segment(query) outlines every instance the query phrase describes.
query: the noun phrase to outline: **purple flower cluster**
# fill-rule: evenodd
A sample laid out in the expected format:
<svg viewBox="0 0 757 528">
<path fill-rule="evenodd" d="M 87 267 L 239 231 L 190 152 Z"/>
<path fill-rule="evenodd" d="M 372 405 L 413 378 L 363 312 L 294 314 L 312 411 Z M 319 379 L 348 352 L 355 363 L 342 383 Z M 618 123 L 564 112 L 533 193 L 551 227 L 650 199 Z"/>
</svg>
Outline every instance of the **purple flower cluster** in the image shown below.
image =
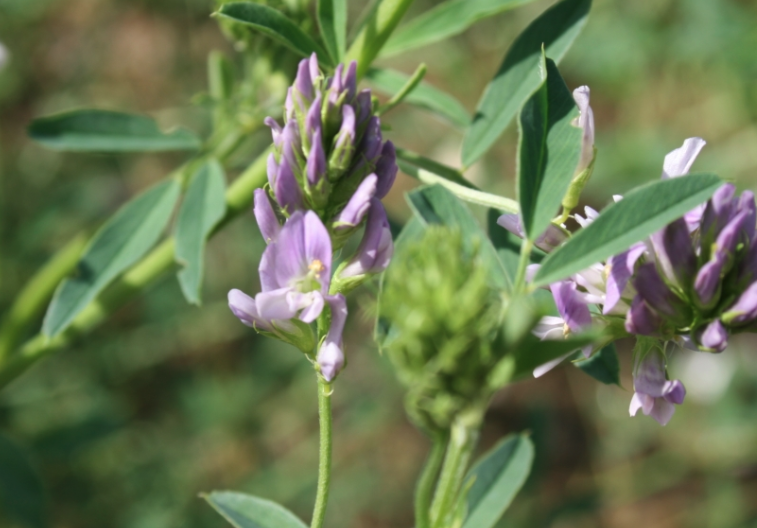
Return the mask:
<svg viewBox="0 0 757 528">
<path fill-rule="evenodd" d="M 259 265 L 261 291 L 253 298 L 236 289 L 229 292 L 229 305 L 233 313 L 246 325 L 296 346 L 310 356 L 318 343 L 310 324 L 320 319 L 329 323 L 328 331 L 321 341 L 315 359 L 317 368 L 326 381 L 332 381 L 344 365 L 342 334 L 347 314 L 346 300 L 342 294 L 387 266 L 394 250 L 386 214 L 380 199 L 386 195 L 393 183 L 397 170 L 394 146 L 389 141 L 383 142 L 379 119 L 374 115 L 370 90 L 356 91 L 356 63 L 352 62 L 347 69 L 340 64 L 331 78 L 321 75 L 315 55 L 300 62 L 295 80 L 287 95 L 283 128 L 270 116 L 265 121 L 272 131 L 274 148 L 268 159 L 268 188 L 255 190 L 254 214 L 267 246 Z M 365 229 L 356 253 L 342 263 L 332 277 L 332 256 L 363 223 Z"/>
</svg>

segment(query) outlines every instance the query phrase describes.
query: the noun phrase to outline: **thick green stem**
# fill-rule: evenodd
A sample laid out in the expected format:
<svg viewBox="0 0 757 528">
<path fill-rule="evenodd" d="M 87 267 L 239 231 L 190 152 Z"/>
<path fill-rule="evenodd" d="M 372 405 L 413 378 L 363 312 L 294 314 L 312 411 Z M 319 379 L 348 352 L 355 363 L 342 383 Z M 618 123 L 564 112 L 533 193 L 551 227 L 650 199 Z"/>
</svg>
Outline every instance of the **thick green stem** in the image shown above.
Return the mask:
<svg viewBox="0 0 757 528">
<path fill-rule="evenodd" d="M 415 495 L 415 524 L 416 528 L 431 528 L 430 509 L 432 496 L 436 479 L 440 469 L 449 440 L 449 435 L 445 433 L 437 433 L 432 440 L 432 447 L 417 483 Z"/>
<path fill-rule="evenodd" d="M 373 61 L 378 55 L 381 49 L 388 39 L 414 0 L 382 0 L 369 18 L 349 49 L 346 56 L 345 62 L 356 60 L 358 65 L 357 75 L 359 79 L 365 75 Z"/>
<path fill-rule="evenodd" d="M 318 395 L 320 436 L 319 459 L 319 468 L 316 499 L 310 528 L 322 528 L 324 522 L 329 493 L 332 450 L 332 431 L 331 398 L 332 391 L 331 384 L 325 381 L 322 377 L 318 375 Z"/>
<path fill-rule="evenodd" d="M 0 390 L 42 358 L 68 345 L 76 338 L 90 331 L 102 322 L 112 313 L 177 267 L 174 258 L 174 239 L 170 238 L 162 243 L 115 281 L 79 313 L 67 330 L 52 339 L 40 334 L 26 343 L 17 354 L 9 356 L 0 369 Z M 252 202 L 254 189 L 262 186 L 266 181 L 266 151 L 243 173 L 229 186 L 226 193 L 227 213 L 219 225 L 224 225 L 249 208 Z"/>
<path fill-rule="evenodd" d="M 456 509 L 458 496 L 464 476 L 477 441 L 480 424 L 480 419 L 476 419 L 473 423 L 464 417 L 458 417 L 453 424 L 451 430 L 451 437 L 449 443 L 430 512 L 432 528 L 446 528 L 450 517 Z"/>
</svg>

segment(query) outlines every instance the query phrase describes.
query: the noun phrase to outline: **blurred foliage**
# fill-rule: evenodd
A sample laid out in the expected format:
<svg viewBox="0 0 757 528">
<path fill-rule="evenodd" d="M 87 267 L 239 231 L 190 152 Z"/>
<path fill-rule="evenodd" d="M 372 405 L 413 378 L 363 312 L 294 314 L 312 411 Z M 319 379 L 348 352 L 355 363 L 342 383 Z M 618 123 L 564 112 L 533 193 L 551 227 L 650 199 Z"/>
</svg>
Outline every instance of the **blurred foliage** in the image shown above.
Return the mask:
<svg viewBox="0 0 757 528">
<path fill-rule="evenodd" d="M 225 523 L 196 496 L 201 491 L 233 488 L 278 500 L 307 518 L 314 491 L 317 454 L 316 394 L 310 366 L 295 350 L 258 336 L 238 323 L 225 306 L 225 292 L 233 286 L 255 292 L 253 273 L 264 245 L 250 214 L 213 239 L 209 247 L 203 308 L 187 307 L 173 277 L 129 306 L 81 344 L 42 363 L 0 395 L 0 431 L 28 453 L 31 466 L 39 469 L 53 526 L 84 528 L 220 527 Z M 207 114 L 192 104 L 194 94 L 206 90 L 206 56 L 213 48 L 234 54 L 209 12 L 213 6 L 209 0 L 1 0 L 0 39 L 11 52 L 10 63 L 0 74 L 0 311 L 7 308 L 19 286 L 72 235 L 98 225 L 128 197 L 161 178 L 183 159 L 180 154 L 89 156 L 48 152 L 25 137 L 30 118 L 82 105 L 149 113 L 163 125 L 181 124 L 200 133 L 208 129 Z M 754 339 L 744 336 L 720 356 L 693 354 L 675 356 L 672 371 L 689 389 L 688 400 L 665 429 L 649 419 L 627 417 L 631 392 L 600 384 L 570 366 L 501 391 L 487 417 L 480 449 L 488 448 L 505 433 L 531 429 L 537 450 L 535 472 L 501 524 L 511 527 L 756 527 L 757 516 L 757 362 Z M 709 141 L 696 167 L 736 181 L 742 188 L 757 188 L 757 2 L 746 0 L 597 0 L 586 28 L 560 67 L 569 87 L 589 84 L 597 123 L 598 159 L 585 197 L 595 208 L 640 182 L 659 178 L 663 155 L 694 134 Z M 384 359 L 367 340 L 373 306 L 368 289 L 354 293 L 350 313 L 363 315 L 345 333 L 350 361 L 335 394 L 335 482 L 327 522 L 332 528 L 411 526 L 411 489 L 428 444 L 402 413 L 402 390 Z M 471 111 L 510 41 L 551 2 L 540 1 L 481 22 L 459 37 L 382 62 L 410 74 L 421 59 L 429 66 L 426 80 L 455 94 Z M 396 144 L 455 166 L 462 134 L 420 111 L 404 107 L 385 116 Z M 511 126 L 496 148 L 469 172 L 476 184 L 494 191 L 513 191 L 515 132 Z M 396 220 L 410 215 L 400 194 L 415 182 L 404 177 L 386 200 Z M 630 350 L 620 345 L 623 387 L 630 388 Z M 408 17 L 428 9 L 434 1 L 417 0 Z M 356 18 L 363 3 L 353 1 L 350 16 Z M 287 9 L 298 10 L 300 2 L 281 0 Z M 22 526 L 8 518 L 1 526 Z"/>
</svg>

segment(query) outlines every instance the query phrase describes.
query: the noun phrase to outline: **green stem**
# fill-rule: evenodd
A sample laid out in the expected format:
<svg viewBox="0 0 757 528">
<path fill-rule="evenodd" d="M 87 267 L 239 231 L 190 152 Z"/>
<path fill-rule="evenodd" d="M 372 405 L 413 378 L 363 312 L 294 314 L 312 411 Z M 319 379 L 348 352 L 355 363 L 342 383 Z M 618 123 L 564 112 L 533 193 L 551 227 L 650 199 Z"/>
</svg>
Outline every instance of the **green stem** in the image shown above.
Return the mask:
<svg viewBox="0 0 757 528">
<path fill-rule="evenodd" d="M 378 6 L 367 20 L 348 51 L 344 62 L 356 60 L 358 65 L 357 75 L 359 79 L 364 76 L 407 10 L 414 0 L 382 0 Z"/>
<path fill-rule="evenodd" d="M 530 261 L 530 256 L 533 249 L 533 242 L 528 239 L 523 239 L 517 271 L 514 283 L 514 292 L 518 293 L 522 292 L 525 286 L 525 276 L 527 267 Z"/>
<path fill-rule="evenodd" d="M 449 442 L 449 436 L 445 433 L 437 433 L 432 440 L 432 447 L 422 471 L 416 487 L 415 500 L 415 512 L 416 528 L 431 528 L 430 511 L 431 501 L 435 483 Z"/>
<path fill-rule="evenodd" d="M 430 512 L 432 528 L 446 528 L 450 516 L 455 510 L 459 493 L 463 479 L 478 438 L 478 431 L 480 427 L 480 417 L 472 421 L 463 417 L 458 417 L 453 424 L 451 430 L 451 437 L 449 443 Z"/>
<path fill-rule="evenodd" d="M 329 492 L 332 450 L 332 445 L 331 384 L 325 381 L 322 377 L 318 375 L 318 396 L 320 437 L 319 460 L 319 468 L 316 499 L 310 528 L 322 528 L 324 521 Z"/>
<path fill-rule="evenodd" d="M 67 330 L 52 339 L 40 334 L 26 343 L 17 354 L 10 356 L 0 367 L 0 390 L 41 359 L 54 352 L 65 347 L 78 337 L 90 331 L 102 322 L 112 313 L 177 267 L 174 258 L 174 238 L 168 238 L 115 281 L 79 313 Z M 262 186 L 266 181 L 266 151 L 244 172 L 230 185 L 226 192 L 227 212 L 219 227 L 226 224 L 241 213 L 249 208 L 252 202 L 254 189 Z"/>
<path fill-rule="evenodd" d="M 426 74 L 427 68 L 425 64 L 421 63 L 417 68 L 414 73 L 396 94 L 386 103 L 380 107 L 376 113 L 379 116 L 383 115 L 401 103 L 418 85 Z"/>
</svg>

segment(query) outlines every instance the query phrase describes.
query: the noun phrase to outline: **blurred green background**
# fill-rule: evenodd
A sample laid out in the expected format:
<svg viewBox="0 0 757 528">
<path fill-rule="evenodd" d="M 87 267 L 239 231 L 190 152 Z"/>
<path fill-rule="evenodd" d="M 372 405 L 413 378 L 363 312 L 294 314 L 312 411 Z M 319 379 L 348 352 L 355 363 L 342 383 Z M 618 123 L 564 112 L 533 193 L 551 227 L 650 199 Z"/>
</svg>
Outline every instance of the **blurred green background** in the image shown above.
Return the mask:
<svg viewBox="0 0 757 528">
<path fill-rule="evenodd" d="M 203 308 L 187 306 L 173 277 L 118 312 L 108 323 L 74 347 L 44 361 L 0 395 L 0 431 L 31 458 L 48 501 L 43 514 L 55 528 L 208 528 L 226 525 L 197 495 L 215 489 L 235 489 L 279 500 L 307 520 L 314 496 L 317 459 L 315 382 L 310 366 L 295 349 L 258 336 L 236 320 L 226 307 L 225 294 L 231 287 L 257 291 L 256 266 L 264 244 L 249 213 L 209 243 Z M 0 0 L 0 40 L 10 51 L 10 63 L 0 73 L 0 238 L 0 309 L 6 309 L 22 283 L 75 233 L 97 226 L 125 200 L 169 172 L 182 158 L 177 155 L 85 155 L 52 153 L 31 142 L 24 133 L 30 118 L 84 105 L 148 113 L 164 124 L 183 124 L 200 131 L 207 126 L 203 108 L 191 101 L 205 86 L 206 55 L 215 48 L 234 54 L 209 14 L 213 7 L 207 0 Z M 620 343 L 624 388 L 603 386 L 569 365 L 500 392 L 488 413 L 481 445 L 482 451 L 508 432 L 532 430 L 538 459 L 529 482 L 501 523 L 502 527 L 714 527 L 757 527 L 757 340 L 745 335 L 720 356 L 681 352 L 673 358 L 672 373 L 687 385 L 688 399 L 665 429 L 647 417 L 629 419 L 630 347 Z M 694 169 L 711 170 L 743 189 L 757 189 L 757 2 L 746 0 L 596 0 L 589 23 L 560 67 L 570 87 L 589 84 L 597 126 L 598 163 L 583 199 L 597 209 L 632 186 L 660 177 L 663 155 L 693 135 L 709 141 Z M 412 486 L 429 444 L 404 418 L 401 387 L 368 337 L 374 305 L 370 288 L 352 294 L 346 336 L 350 367 L 340 376 L 335 393 L 335 469 L 327 525 L 334 528 L 383 528 L 412 525 Z M 421 60 L 429 65 L 428 81 L 455 94 L 471 112 L 514 36 L 552 2 L 538 1 L 478 23 L 459 37 L 379 62 L 410 73 Z M 451 165 L 458 164 L 462 134 L 428 114 L 405 105 L 385 116 L 393 142 Z M 512 126 L 490 153 L 467 173 L 486 190 L 512 193 L 516 134 Z M 17 511 L 33 482 L 18 483 L 0 473 L 0 511 Z M 416 183 L 403 175 L 385 202 L 397 221 L 410 215 L 401 193 Z M 435 2 L 416 0 L 407 18 L 427 10 Z M 0 527 L 27 526 L 8 517 Z M 0 457 L 12 453 L 3 441 Z M 363 2 L 349 4 L 356 15 Z"/>
</svg>

